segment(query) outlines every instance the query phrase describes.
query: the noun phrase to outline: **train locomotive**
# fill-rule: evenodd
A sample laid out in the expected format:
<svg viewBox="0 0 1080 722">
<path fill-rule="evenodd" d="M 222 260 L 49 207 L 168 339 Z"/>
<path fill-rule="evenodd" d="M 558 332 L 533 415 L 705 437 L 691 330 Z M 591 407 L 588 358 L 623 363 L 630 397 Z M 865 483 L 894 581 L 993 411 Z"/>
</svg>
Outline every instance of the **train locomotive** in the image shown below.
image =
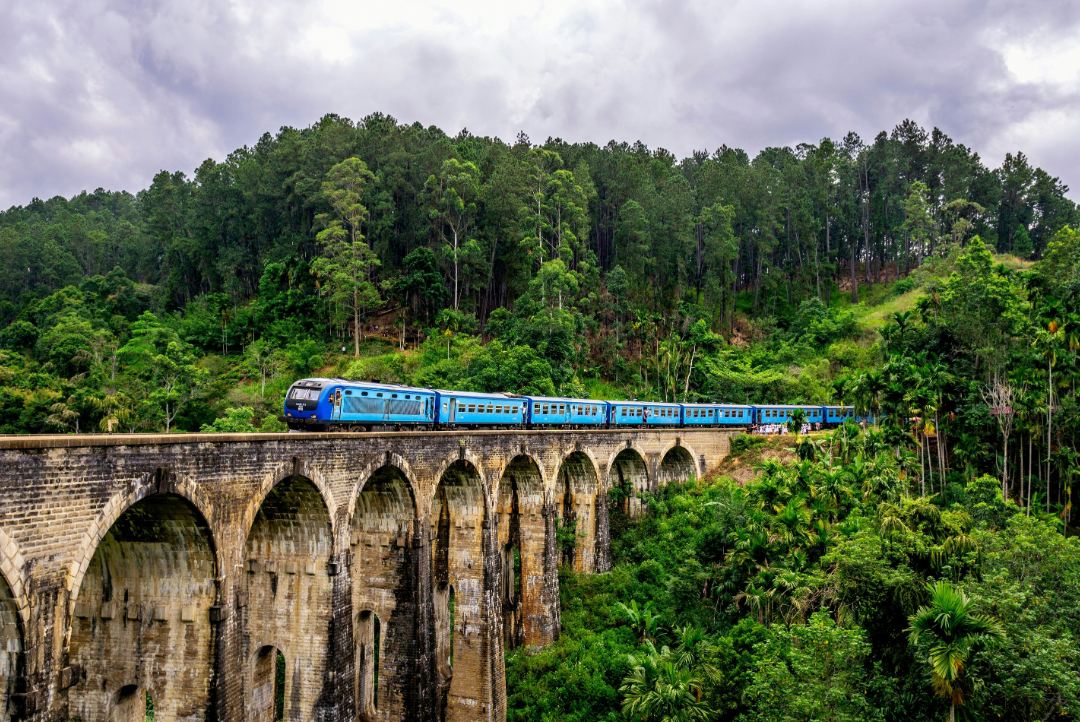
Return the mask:
<svg viewBox="0 0 1080 722">
<path fill-rule="evenodd" d="M 786 405 L 746 405 L 722 403 L 682 403 L 635 401 L 611 401 L 417 388 L 400 385 L 327 378 L 309 378 L 296 381 L 287 392 L 281 418 L 291 430 L 330 431 L 427 430 L 485 428 L 704 428 L 755 428 L 768 425 L 786 425 L 795 410 L 801 409 L 806 423 L 817 427 L 836 426 L 848 420 L 868 421 L 856 414 L 852 406 Z"/>
</svg>

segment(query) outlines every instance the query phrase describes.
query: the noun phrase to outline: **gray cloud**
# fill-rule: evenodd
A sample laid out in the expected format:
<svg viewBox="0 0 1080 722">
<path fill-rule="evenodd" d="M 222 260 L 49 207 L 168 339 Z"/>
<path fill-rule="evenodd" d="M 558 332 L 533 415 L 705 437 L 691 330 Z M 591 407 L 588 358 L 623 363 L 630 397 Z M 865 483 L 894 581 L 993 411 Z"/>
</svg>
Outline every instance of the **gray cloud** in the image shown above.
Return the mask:
<svg viewBox="0 0 1080 722">
<path fill-rule="evenodd" d="M 833 2 L 686 2 L 607 0 L 569 5 L 502 3 L 385 7 L 331 0 L 296 6 L 281 2 L 189 0 L 87 0 L 47 3 L 0 0 L 0 191 L 0 207 L 99 187 L 140 190 L 160 168 L 191 171 L 206 157 L 219 157 L 283 125 L 306 126 L 328 111 L 357 118 L 378 110 L 401 119 L 511 139 L 522 129 L 536 141 L 554 135 L 570 140 L 640 140 L 682 154 L 726 144 L 756 152 L 764 146 L 809 142 L 855 130 L 867 138 L 907 117 L 941 129 L 997 166 L 1005 152 L 1023 149 L 1034 162 L 1080 189 L 1080 141 L 1080 8 L 1073 2 Z"/>
</svg>

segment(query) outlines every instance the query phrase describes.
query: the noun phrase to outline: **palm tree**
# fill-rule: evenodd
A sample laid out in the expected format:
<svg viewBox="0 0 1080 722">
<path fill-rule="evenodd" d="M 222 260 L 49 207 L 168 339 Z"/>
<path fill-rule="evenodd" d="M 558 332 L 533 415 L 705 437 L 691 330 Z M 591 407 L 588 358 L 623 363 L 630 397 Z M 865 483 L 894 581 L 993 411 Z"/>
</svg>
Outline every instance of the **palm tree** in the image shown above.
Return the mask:
<svg viewBox="0 0 1080 722">
<path fill-rule="evenodd" d="M 659 651 L 648 641 L 644 655 L 630 657 L 631 671 L 623 681 L 619 691 L 623 694 L 622 711 L 628 718 L 645 722 L 704 722 L 713 718 L 715 713 L 702 699 L 702 683 L 692 669 L 682 666 L 666 645 Z"/>
<path fill-rule="evenodd" d="M 654 638 L 660 630 L 662 625 L 662 617 L 654 609 L 651 601 L 640 607 L 634 599 L 628 605 L 621 602 L 616 602 L 615 607 L 625 621 L 638 635 L 641 642 L 645 642 L 648 638 Z"/>
<path fill-rule="evenodd" d="M 972 612 L 970 599 L 945 580 L 927 584 L 931 604 L 919 608 L 909 619 L 909 639 L 912 646 L 925 653 L 935 692 L 950 703 L 949 722 L 955 722 L 956 707 L 963 704 L 964 692 L 961 682 L 964 668 L 975 646 L 993 638 L 1003 636 L 995 619 Z"/>
</svg>

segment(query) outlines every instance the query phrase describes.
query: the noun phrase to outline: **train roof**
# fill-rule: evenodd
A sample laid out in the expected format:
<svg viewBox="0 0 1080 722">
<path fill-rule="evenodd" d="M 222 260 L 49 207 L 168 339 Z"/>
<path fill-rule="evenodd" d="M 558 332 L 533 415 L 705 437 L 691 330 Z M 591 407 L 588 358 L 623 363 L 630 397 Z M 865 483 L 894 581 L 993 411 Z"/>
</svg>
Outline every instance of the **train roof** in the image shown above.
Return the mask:
<svg viewBox="0 0 1080 722">
<path fill-rule="evenodd" d="M 544 396 L 522 395 L 522 398 L 526 398 L 534 401 L 551 402 L 559 402 L 574 403 L 589 404 L 610 403 L 603 400 L 561 397 L 550 397 Z"/>
<path fill-rule="evenodd" d="M 616 401 L 610 401 L 607 403 L 616 404 L 634 404 L 656 406 L 679 406 L 678 402 L 673 402 L 633 400 L 620 400 Z"/>
<path fill-rule="evenodd" d="M 793 409 L 822 408 L 822 405 L 816 404 L 796 404 L 792 405 L 790 404 L 756 404 L 755 408 L 784 409 Z"/>
<path fill-rule="evenodd" d="M 683 403 L 682 406 L 691 408 L 708 407 L 714 407 L 737 408 L 746 409 L 755 408 L 751 405 L 740 404 L 721 402 L 704 402 L 700 403 Z"/>
<path fill-rule="evenodd" d="M 444 396 L 462 396 L 503 400 L 521 400 L 520 397 L 516 397 L 502 393 L 493 393 L 479 392 L 432 389 L 437 393 Z"/>
<path fill-rule="evenodd" d="M 334 378 L 315 377 L 298 380 L 294 385 L 299 384 L 316 384 L 323 386 L 334 384 L 349 385 L 388 391 L 421 392 L 431 393 L 431 389 L 426 389 L 419 387 L 414 387 L 403 385 L 369 381 Z"/>
</svg>

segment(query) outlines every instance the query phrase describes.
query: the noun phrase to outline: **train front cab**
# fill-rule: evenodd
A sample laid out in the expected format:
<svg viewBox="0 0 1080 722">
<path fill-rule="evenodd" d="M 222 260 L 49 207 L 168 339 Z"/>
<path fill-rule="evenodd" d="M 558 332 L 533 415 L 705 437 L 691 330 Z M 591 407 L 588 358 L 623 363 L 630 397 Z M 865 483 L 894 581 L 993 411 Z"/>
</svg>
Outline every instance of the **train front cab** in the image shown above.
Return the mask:
<svg viewBox="0 0 1080 722">
<path fill-rule="evenodd" d="M 332 410 L 329 397 L 334 380 L 319 378 L 300 379 L 292 385 L 286 395 L 281 419 L 292 430 L 308 429 L 321 430 L 330 419 Z"/>
</svg>

